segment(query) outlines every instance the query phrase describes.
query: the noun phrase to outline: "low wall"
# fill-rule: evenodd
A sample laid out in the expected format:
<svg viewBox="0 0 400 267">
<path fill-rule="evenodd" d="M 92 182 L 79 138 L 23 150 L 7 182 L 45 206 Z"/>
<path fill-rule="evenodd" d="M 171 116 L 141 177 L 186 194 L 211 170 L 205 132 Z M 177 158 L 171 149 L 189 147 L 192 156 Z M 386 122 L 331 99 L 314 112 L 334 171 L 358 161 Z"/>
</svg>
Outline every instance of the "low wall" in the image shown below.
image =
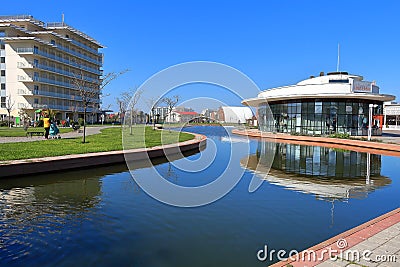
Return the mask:
<svg viewBox="0 0 400 267">
<path fill-rule="evenodd" d="M 263 132 L 258 131 L 260 130 L 232 130 L 232 133 L 246 136 L 266 139 L 273 142 L 289 143 L 302 145 L 319 146 L 337 148 L 356 151 L 361 152 L 384 155 L 391 156 L 400 156 L 400 145 L 369 141 L 365 141 L 350 139 L 343 139 L 324 137 L 303 136 L 299 136 L 286 134 L 278 134 Z"/>
<path fill-rule="evenodd" d="M 149 158 L 153 159 L 166 156 L 171 156 L 178 153 L 196 150 L 202 150 L 206 145 L 206 136 L 197 134 L 190 133 L 196 136 L 194 139 L 178 143 L 159 146 L 146 149 L 141 148 L 122 151 L 96 152 L 97 153 L 78 154 L 61 156 L 9 161 L 0 163 L 0 178 L 15 176 L 44 173 L 65 170 L 95 167 L 102 165 L 110 165 L 125 162 L 125 156 L 129 160 L 138 161 L 142 161 Z"/>
</svg>

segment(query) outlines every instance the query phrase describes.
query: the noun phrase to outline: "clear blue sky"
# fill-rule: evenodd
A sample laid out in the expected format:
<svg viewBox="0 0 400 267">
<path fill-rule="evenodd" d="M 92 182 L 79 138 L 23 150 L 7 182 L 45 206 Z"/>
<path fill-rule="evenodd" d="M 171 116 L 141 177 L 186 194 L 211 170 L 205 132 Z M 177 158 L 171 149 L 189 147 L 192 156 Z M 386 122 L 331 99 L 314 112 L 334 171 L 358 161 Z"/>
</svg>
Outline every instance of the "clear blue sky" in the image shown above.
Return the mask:
<svg viewBox="0 0 400 267">
<path fill-rule="evenodd" d="M 93 37 L 106 46 L 104 72 L 117 71 L 128 67 L 131 71 L 109 86 L 107 92 L 112 94 L 103 101 L 112 104 L 116 110 L 115 98 L 123 91 L 141 84 L 152 75 L 165 68 L 178 63 L 197 60 L 220 62 L 231 66 L 245 73 L 262 89 L 295 83 L 312 75 L 318 75 L 320 71 L 335 71 L 337 60 L 337 43 L 341 48 L 341 70 L 363 75 L 366 80 L 376 80 L 383 93 L 394 94 L 399 99 L 400 80 L 398 76 L 400 72 L 400 1 L 214 1 L 120 1 L 81 1 L 71 0 L 65 1 L 43 0 L 29 1 L 1 0 L 1 15 L 29 14 L 45 22 L 61 21 L 61 14 L 65 13 L 65 22 Z M 185 90 L 184 97 L 189 98 L 200 90 L 198 84 L 195 90 Z M 228 104 L 239 105 L 237 99 L 226 99 Z M 204 86 L 203 93 L 212 92 L 212 86 Z"/>
</svg>

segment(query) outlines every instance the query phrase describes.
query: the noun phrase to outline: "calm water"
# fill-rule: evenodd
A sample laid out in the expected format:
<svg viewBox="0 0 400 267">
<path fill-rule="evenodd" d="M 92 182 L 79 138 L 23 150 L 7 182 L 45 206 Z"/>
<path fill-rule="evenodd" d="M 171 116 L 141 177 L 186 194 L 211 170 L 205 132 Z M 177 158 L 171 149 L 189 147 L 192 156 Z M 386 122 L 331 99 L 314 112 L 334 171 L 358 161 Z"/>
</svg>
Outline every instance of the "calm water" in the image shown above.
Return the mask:
<svg viewBox="0 0 400 267">
<path fill-rule="evenodd" d="M 230 193 L 214 203 L 199 208 L 177 208 L 158 202 L 142 191 L 135 183 L 124 165 L 72 172 L 57 173 L 14 179 L 0 180 L 0 264 L 10 266 L 75 266 L 87 265 L 106 266 L 120 264 L 126 266 L 266 266 L 269 262 L 259 262 L 256 257 L 257 251 L 267 244 L 270 249 L 304 249 L 400 206 L 399 194 L 400 182 L 398 175 L 399 162 L 398 158 L 317 147 L 267 143 L 250 140 L 251 153 L 235 152 L 233 159 L 235 168 L 245 169 L 243 177 Z M 209 183 L 225 168 L 228 151 L 232 144 L 226 139 L 226 131 L 220 127 L 190 127 L 185 130 L 206 134 L 210 140 L 205 151 L 173 162 L 179 164 L 186 164 L 187 160 L 195 161 L 212 149 L 218 149 L 217 159 L 207 169 L 199 173 L 186 172 L 160 160 L 155 168 L 173 183 L 188 186 L 196 186 Z M 256 172 L 257 179 L 265 179 L 260 188 L 253 193 L 248 192 L 249 183 Z M 270 175 L 266 176 L 265 171 L 269 167 L 263 162 L 269 153 L 274 153 L 275 157 Z M 144 178 L 151 172 L 149 167 L 141 166 L 133 174 Z M 234 143 L 246 143 L 245 138 L 235 137 Z"/>
</svg>

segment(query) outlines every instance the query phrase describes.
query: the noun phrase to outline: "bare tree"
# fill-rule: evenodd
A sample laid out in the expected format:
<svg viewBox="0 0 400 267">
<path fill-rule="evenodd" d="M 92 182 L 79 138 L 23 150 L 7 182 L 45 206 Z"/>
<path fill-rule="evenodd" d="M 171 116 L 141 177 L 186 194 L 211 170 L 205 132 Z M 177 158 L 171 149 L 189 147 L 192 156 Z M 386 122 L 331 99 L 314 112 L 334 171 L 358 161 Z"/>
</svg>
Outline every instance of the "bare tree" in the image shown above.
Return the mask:
<svg viewBox="0 0 400 267">
<path fill-rule="evenodd" d="M 25 131 L 29 128 L 31 119 L 29 115 L 28 114 L 28 109 L 24 108 L 21 108 L 19 111 L 19 115 L 21 119 L 23 122 L 23 127 Z"/>
<path fill-rule="evenodd" d="M 172 111 L 173 109 L 179 101 L 180 97 L 177 95 L 176 95 L 172 97 L 164 97 L 162 100 L 167 106 L 168 107 L 169 123 L 171 123 L 172 117 Z"/>
<path fill-rule="evenodd" d="M 78 121 L 78 114 L 80 106 L 79 107 L 79 102 L 75 101 L 74 100 L 73 105 L 70 106 L 72 113 L 72 118 L 69 118 L 73 121 L 72 122 Z"/>
<path fill-rule="evenodd" d="M 117 100 L 118 104 L 119 102 L 120 110 L 124 109 L 124 116 L 126 112 L 128 112 L 130 116 L 129 124 L 130 128 L 130 133 L 132 136 L 133 132 L 133 116 L 135 112 L 136 114 L 135 108 L 144 90 L 140 90 L 136 88 L 137 89 L 131 89 L 128 91 L 122 93 L 119 99 L 118 97 Z"/>
<path fill-rule="evenodd" d="M 93 126 L 94 122 L 94 118 L 99 112 L 100 107 L 98 103 L 93 103 L 90 105 L 91 109 L 90 115 L 91 117 L 91 123 Z M 97 117 L 96 120 L 97 122 Z"/>
<path fill-rule="evenodd" d="M 111 104 L 109 104 L 103 109 L 102 110 L 101 119 L 102 125 L 103 125 L 106 118 L 106 116 L 105 112 L 109 111 L 111 107 Z"/>
<path fill-rule="evenodd" d="M 122 117 L 123 118 L 125 118 L 125 114 L 127 109 L 127 105 L 124 101 L 119 98 L 115 99 L 117 100 L 117 104 L 119 108 L 119 112 L 121 120 L 121 129 L 123 125 Z"/>
<path fill-rule="evenodd" d="M 8 113 L 8 125 L 11 129 L 11 112 L 13 108 L 14 104 L 15 106 L 15 101 L 12 100 L 11 95 L 9 95 L 8 97 L 7 95 L 6 105 L 5 107 Z"/>
<path fill-rule="evenodd" d="M 86 143 L 86 120 L 87 108 L 91 105 L 99 103 L 100 95 L 102 94 L 102 90 L 110 83 L 118 77 L 126 72 L 126 70 L 119 72 L 111 72 L 103 76 L 100 82 L 93 82 L 86 80 L 82 68 L 79 73 L 72 79 L 73 84 L 78 91 L 81 98 L 84 113 L 83 120 L 83 136 L 82 143 Z"/>
<path fill-rule="evenodd" d="M 147 100 L 146 103 L 151 112 L 151 116 L 153 124 L 153 130 L 155 130 L 156 117 L 155 110 L 158 105 L 159 105 L 161 101 L 162 103 L 162 99 L 156 98 L 151 98 Z"/>
</svg>

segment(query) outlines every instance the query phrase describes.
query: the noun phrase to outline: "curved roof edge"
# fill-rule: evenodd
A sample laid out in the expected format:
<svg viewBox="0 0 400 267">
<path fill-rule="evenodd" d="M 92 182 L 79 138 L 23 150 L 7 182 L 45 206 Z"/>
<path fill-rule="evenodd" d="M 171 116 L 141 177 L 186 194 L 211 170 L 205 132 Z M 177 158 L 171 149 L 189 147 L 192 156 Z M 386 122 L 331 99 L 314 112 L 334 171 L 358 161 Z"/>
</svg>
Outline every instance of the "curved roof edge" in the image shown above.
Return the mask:
<svg viewBox="0 0 400 267">
<path fill-rule="evenodd" d="M 385 102 L 386 101 L 391 101 L 395 99 L 395 95 L 382 94 L 378 94 L 356 93 L 351 93 L 347 94 L 313 94 L 291 95 L 284 95 L 265 98 L 258 97 L 254 98 L 246 99 L 241 102 L 244 105 L 257 107 L 259 104 L 264 103 L 280 101 L 289 100 L 315 99 L 322 99 L 331 98 L 335 99 L 339 98 L 356 99 L 360 99 Z"/>
</svg>

